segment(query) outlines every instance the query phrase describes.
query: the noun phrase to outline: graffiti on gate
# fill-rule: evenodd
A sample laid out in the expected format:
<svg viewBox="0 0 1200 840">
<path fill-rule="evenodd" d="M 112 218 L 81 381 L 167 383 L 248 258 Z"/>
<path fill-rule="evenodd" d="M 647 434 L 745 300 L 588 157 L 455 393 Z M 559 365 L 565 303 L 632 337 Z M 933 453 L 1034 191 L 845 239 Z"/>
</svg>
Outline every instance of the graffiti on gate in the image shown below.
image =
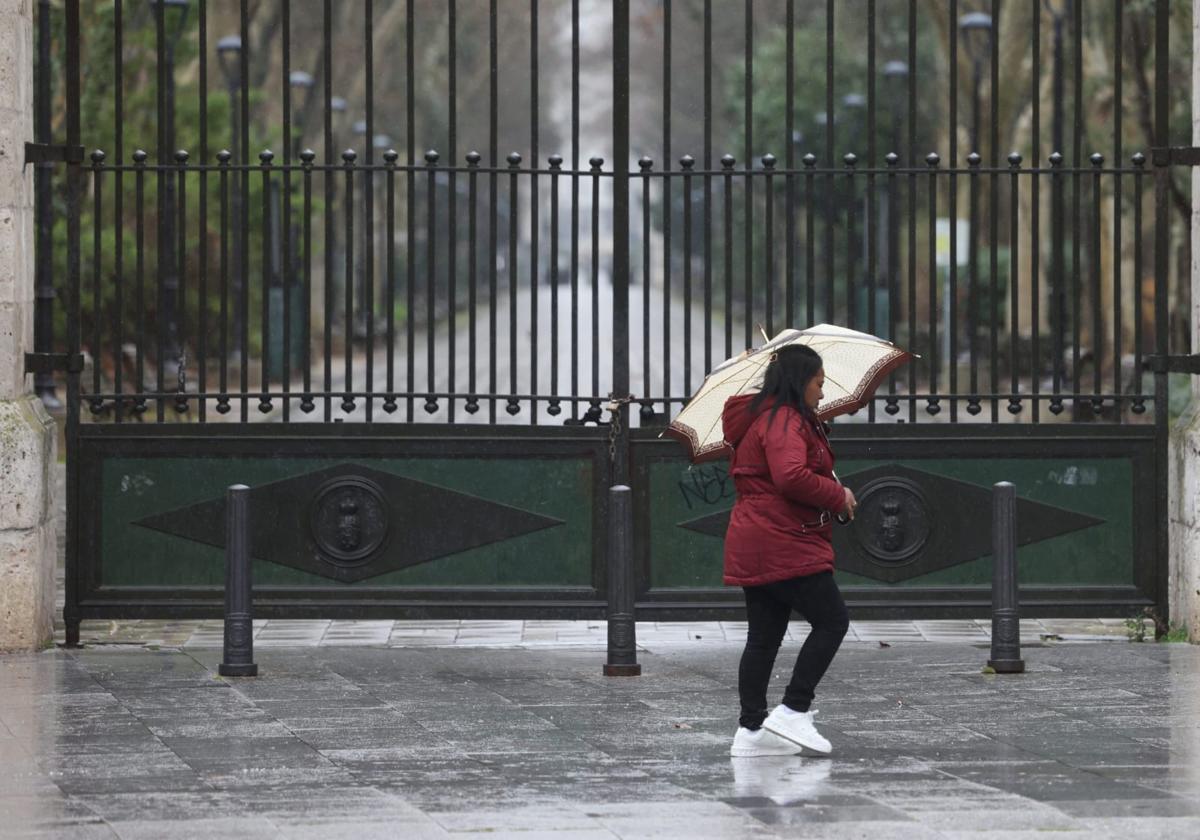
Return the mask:
<svg viewBox="0 0 1200 840">
<path fill-rule="evenodd" d="M 689 469 L 677 484 L 690 511 L 698 505 L 712 506 L 732 498 L 735 494 L 734 484 L 725 467 L 712 465 Z"/>
</svg>

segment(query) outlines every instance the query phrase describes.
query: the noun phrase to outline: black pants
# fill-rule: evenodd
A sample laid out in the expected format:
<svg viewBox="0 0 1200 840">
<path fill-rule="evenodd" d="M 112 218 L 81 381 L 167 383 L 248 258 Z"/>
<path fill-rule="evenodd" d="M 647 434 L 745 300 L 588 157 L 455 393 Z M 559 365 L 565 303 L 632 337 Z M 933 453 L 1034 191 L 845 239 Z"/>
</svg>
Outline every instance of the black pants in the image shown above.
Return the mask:
<svg viewBox="0 0 1200 840">
<path fill-rule="evenodd" d="M 848 628 L 849 620 L 847 609 L 831 571 L 744 589 L 747 608 L 748 634 L 739 669 L 740 725 L 749 729 L 758 729 L 767 715 L 767 689 L 777 654 L 793 609 L 807 620 L 812 628 L 797 657 L 790 682 L 783 698 L 784 705 L 796 711 L 808 711 L 816 688 L 838 650 Z"/>
</svg>

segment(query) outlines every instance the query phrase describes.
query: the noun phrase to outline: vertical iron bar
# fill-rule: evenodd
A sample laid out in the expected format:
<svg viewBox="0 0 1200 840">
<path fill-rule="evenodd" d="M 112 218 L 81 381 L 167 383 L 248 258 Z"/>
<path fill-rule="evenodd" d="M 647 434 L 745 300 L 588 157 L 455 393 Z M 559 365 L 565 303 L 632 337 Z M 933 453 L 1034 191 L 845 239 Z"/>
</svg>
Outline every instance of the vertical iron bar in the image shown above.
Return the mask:
<svg viewBox="0 0 1200 840">
<path fill-rule="evenodd" d="M 999 143 L 999 82 L 1000 0 L 992 0 L 991 9 L 992 28 L 990 32 L 990 79 L 989 90 L 990 124 L 989 153 L 991 172 L 989 179 L 989 256 L 990 348 L 989 353 L 990 369 L 989 384 L 992 395 L 991 404 L 991 419 L 993 423 L 999 421 L 999 360 L 998 329 L 1000 297 L 998 287 L 999 277 L 998 273 L 999 177 L 1000 158 Z M 1013 267 L 1010 260 L 1010 283 L 1013 275 Z"/>
<path fill-rule="evenodd" d="M 969 354 L 969 394 L 967 402 L 967 412 L 973 416 L 979 414 L 981 409 L 979 396 L 980 392 L 978 374 L 979 361 L 978 352 L 978 316 L 980 308 L 979 297 L 980 282 L 979 277 L 979 185 L 981 157 L 976 148 L 968 154 L 969 180 L 968 189 L 969 222 L 968 269 L 969 273 L 967 325 Z M 977 116 L 978 108 L 977 101 L 972 110 Z"/>
<path fill-rule="evenodd" d="M 835 305 L 835 271 L 836 262 L 834 240 L 834 221 L 836 184 L 835 173 L 835 142 L 836 138 L 834 101 L 835 87 L 834 45 L 835 31 L 834 0 L 826 0 L 826 68 L 825 155 L 824 164 L 826 168 L 824 221 L 825 239 L 824 253 L 826 281 L 826 303 L 823 321 L 836 324 Z"/>
<path fill-rule="evenodd" d="M 538 98 L 538 0 L 530 0 L 530 126 L 531 148 L 529 217 L 530 221 L 529 273 L 530 315 L 529 331 L 530 339 L 529 358 L 530 380 L 530 420 L 532 425 L 538 424 L 538 314 L 540 287 L 538 280 L 539 261 L 538 257 L 539 235 L 538 180 L 537 170 L 539 157 L 538 131 L 539 125 Z"/>
<path fill-rule="evenodd" d="M 795 123 L 795 72 L 794 65 L 795 39 L 794 0 L 787 0 L 785 15 L 785 138 L 785 193 L 785 270 L 786 322 L 788 327 L 795 327 L 794 297 L 796 220 L 795 215 L 795 154 L 797 143 Z"/>
<path fill-rule="evenodd" d="M 457 0 L 448 0 L 448 160 L 449 164 L 447 198 L 448 214 L 447 241 L 447 392 L 452 395 L 448 398 L 447 422 L 454 423 L 456 418 L 456 401 L 453 396 L 457 388 L 457 331 L 455 327 L 457 310 L 458 222 L 457 195 L 458 139 L 457 106 L 458 89 L 457 74 L 457 39 L 458 35 Z"/>
<path fill-rule="evenodd" d="M 723 179 L 724 217 L 724 282 L 725 312 L 725 347 L 724 354 L 726 358 L 732 357 L 733 307 L 733 188 L 732 176 L 735 160 L 731 155 L 725 154 L 721 160 Z M 668 416 L 670 408 L 668 402 L 667 407 Z"/>
<path fill-rule="evenodd" d="M 917 269 L 917 192 L 918 188 L 916 130 L 917 109 L 916 102 L 916 81 L 918 76 L 916 58 L 917 30 L 916 0 L 909 0 L 907 17 L 908 79 L 907 105 L 908 109 L 908 138 L 906 163 L 909 168 L 908 193 L 908 341 L 915 349 L 917 337 L 916 301 L 917 293 L 916 281 Z M 909 423 L 917 422 L 917 365 L 908 364 Z"/>
<path fill-rule="evenodd" d="M 79 460 L 76 456 L 80 417 L 80 376 L 78 371 L 68 371 L 66 385 L 67 495 L 66 560 L 64 620 L 67 628 L 66 641 L 69 646 L 79 646 L 78 588 L 79 556 L 78 505 L 72 503 L 79 491 Z M 67 273 L 68 289 L 66 330 L 67 352 L 73 356 L 80 352 L 80 217 L 83 173 L 81 163 L 67 164 Z M 67 145 L 81 146 L 80 105 L 80 19 L 79 0 L 66 0 L 65 9 L 66 61 L 66 105 Z"/>
<path fill-rule="evenodd" d="M 134 411 L 139 417 L 146 408 L 145 388 L 145 349 L 148 342 L 146 319 L 145 292 L 145 178 L 147 154 L 144 150 L 137 149 L 132 156 L 135 166 L 135 315 L 137 340 L 135 350 L 135 392 Z"/>
<path fill-rule="evenodd" d="M 114 287 L 115 327 L 113 339 L 114 366 L 115 420 L 118 424 L 124 420 L 124 401 L 120 396 L 124 389 L 124 326 L 125 320 L 124 297 L 124 203 L 123 180 L 124 159 L 123 104 L 123 0 L 114 0 L 114 59 L 113 76 L 114 98 L 114 149 L 116 168 L 113 178 Z M 49 142 L 49 97 L 50 93 L 49 64 L 50 35 L 47 16 L 44 24 L 39 16 L 39 67 L 45 67 L 45 81 L 40 80 L 42 101 L 46 103 L 42 119 L 46 121 L 41 142 Z M 49 253 L 52 218 L 49 205 L 49 169 L 43 187 L 38 190 L 38 233 L 43 254 Z M 51 307 L 54 296 L 52 277 L 46 277 L 44 289 L 39 283 L 38 298 L 49 298 Z M 201 0 L 200 11 L 201 18 L 200 29 L 201 51 L 203 57 L 206 31 L 205 0 Z M 49 259 L 39 257 L 38 270 L 48 270 L 52 264 Z M 202 145 L 206 143 L 206 123 L 202 115 L 201 127 Z M 202 82 L 201 92 L 202 114 L 207 86 Z M 44 7 L 48 16 L 49 5 L 47 1 L 39 7 L 39 15 Z M 53 396 L 53 390 L 47 394 L 43 389 L 43 399 Z M 45 384 L 53 387 L 53 378 L 49 377 Z M 201 57 L 202 74 L 205 66 Z"/>
<path fill-rule="evenodd" d="M 414 0 L 406 0 L 405 22 L 406 54 L 405 96 L 406 118 L 405 122 L 407 162 L 406 181 L 406 269 L 405 274 L 406 298 L 406 420 L 411 424 L 415 418 L 415 406 L 414 395 L 416 388 L 415 354 L 416 350 L 416 253 L 417 249 L 416 218 L 416 188 L 417 168 L 415 138 L 415 19 Z M 495 250 L 493 241 L 490 261 L 494 266 Z M 495 343 L 494 324 L 489 339 Z M 492 17 L 494 28 L 495 12 L 493 0 Z M 492 223 L 494 229 L 495 216 L 493 212 Z M 493 166 L 495 154 L 493 142 Z M 495 95 L 493 86 L 493 104 Z"/>
<path fill-rule="evenodd" d="M 290 38 L 291 34 L 291 0 L 282 0 L 280 28 L 282 67 L 281 74 L 283 113 L 283 133 L 282 208 L 280 229 L 281 241 L 279 256 L 280 276 L 273 279 L 281 293 L 282 321 L 282 334 L 280 363 L 282 395 L 282 419 L 285 423 L 290 421 L 290 386 L 292 333 L 291 312 L 291 294 L 295 280 L 293 273 L 296 269 L 293 259 L 292 224 L 292 193 L 291 170 L 293 159 Z"/>
<path fill-rule="evenodd" d="M 386 300 L 386 396 L 383 410 L 390 414 L 396 410 L 395 383 L 395 357 L 396 353 L 395 316 L 396 294 L 395 225 L 395 183 L 398 154 L 394 149 L 388 149 L 384 156 L 387 167 L 385 185 L 385 251 L 387 291 Z"/>
<path fill-rule="evenodd" d="M 199 0 L 198 7 L 199 93 L 200 167 L 199 178 L 199 218 L 198 227 L 201 243 L 206 243 L 208 238 L 208 176 L 209 154 L 207 118 L 208 104 L 208 75 L 207 0 Z M 208 379 L 207 375 L 208 347 L 208 267 L 209 248 L 201 246 L 199 250 L 198 337 L 197 368 L 198 412 L 200 423 L 207 420 L 207 405 Z M 115 216 L 119 226 L 121 217 L 119 211 Z"/>
<path fill-rule="evenodd" d="M 559 401 L 559 288 L 559 174 L 563 160 L 559 154 L 553 154 L 548 158 L 551 170 L 550 185 L 550 284 L 551 288 L 550 385 L 551 398 L 547 411 L 554 418 L 561 412 Z M 644 377 L 644 386 L 648 390 L 648 372 Z"/>
<path fill-rule="evenodd" d="M 1019 376 L 1018 351 L 1019 329 L 1019 268 L 1020 264 L 1019 233 L 1019 173 L 1021 161 L 1020 155 L 1014 152 L 1008 158 L 1012 173 L 1010 197 L 1010 258 L 1009 262 L 1010 320 L 1010 393 L 1008 409 L 1009 413 L 1015 415 L 1021 411 L 1021 402 L 1019 398 Z"/>
<path fill-rule="evenodd" d="M 240 116 L 240 149 L 235 150 L 235 163 L 239 168 L 241 188 L 238 195 L 240 206 L 244 211 L 237 220 L 240 264 L 238 270 L 240 345 L 240 376 L 241 402 L 240 419 L 244 423 L 249 421 L 249 366 L 250 362 L 249 273 L 250 239 L 249 205 L 251 174 L 249 155 L 250 143 L 250 123 L 249 56 L 250 48 L 248 0 L 239 0 L 239 27 L 241 48 L 239 52 Z"/>
<path fill-rule="evenodd" d="M 322 55 L 324 88 L 323 93 L 324 193 L 324 238 L 323 242 L 324 258 L 324 304 L 322 318 L 324 327 L 323 344 L 323 360 L 324 422 L 332 422 L 332 329 L 335 316 L 334 294 L 335 256 L 334 244 L 336 227 L 333 212 L 335 181 L 335 152 L 332 125 L 332 0 L 323 0 L 323 28 Z"/>
<path fill-rule="evenodd" d="M 312 176 L 315 153 L 310 149 L 306 149 L 302 155 L 303 161 L 303 245 L 302 263 L 303 281 L 302 340 L 303 376 L 301 410 L 307 414 L 314 409 L 311 378 L 312 364 L 312 337 L 311 333 L 312 287 Z"/>
<path fill-rule="evenodd" d="M 876 316 L 878 222 L 876 211 L 876 178 L 875 171 L 878 164 L 876 153 L 876 120 L 875 116 L 876 84 L 876 0 L 867 0 L 867 27 L 868 31 L 867 58 L 867 154 L 868 168 L 866 190 L 865 213 L 863 227 L 867 242 L 867 264 L 864 288 L 866 295 L 867 332 L 875 335 L 879 332 Z M 873 397 L 868 403 L 868 420 L 874 423 L 876 412 L 875 401 Z"/>
<path fill-rule="evenodd" d="M 652 280 L 650 239 L 652 234 L 651 219 L 651 172 L 653 163 L 651 158 L 644 156 L 639 160 L 639 167 L 642 174 L 642 231 L 641 240 L 642 262 L 643 309 L 642 324 L 643 330 L 642 347 L 643 351 L 642 368 L 642 379 L 643 397 L 652 393 L 651 378 L 651 332 L 650 328 L 651 310 L 651 284 Z M 653 415 L 653 406 L 646 402 L 643 406 L 643 414 Z M 668 410 L 664 416 L 670 415 Z M 664 396 L 670 395 L 664 391 Z"/>
<path fill-rule="evenodd" d="M 754 184 L 753 180 L 754 158 L 753 133 L 753 29 L 754 25 L 753 0 L 745 0 L 744 7 L 744 133 L 745 175 L 744 204 L 744 251 L 743 255 L 744 269 L 744 318 L 745 346 L 749 349 L 754 343 L 754 248 L 753 244 L 754 226 Z"/>
<path fill-rule="evenodd" d="M 774 289 L 776 280 L 774 269 L 774 167 L 777 161 L 773 155 L 767 154 L 761 158 L 765 173 L 764 200 L 765 204 L 764 219 L 765 246 L 763 255 L 764 269 L 765 315 L 767 333 L 771 336 L 775 335 L 774 316 Z"/>
<path fill-rule="evenodd" d="M 102 252 L 101 245 L 102 233 L 101 222 L 103 218 L 102 189 L 102 168 L 105 154 L 97 149 L 91 154 L 93 189 L 92 272 L 93 330 L 91 351 L 93 355 L 93 397 L 91 401 L 92 414 L 99 413 L 103 406 L 103 400 L 98 396 L 102 391 L 101 375 L 102 359 L 102 331 L 103 313 L 101 260 Z"/>
<path fill-rule="evenodd" d="M 692 394 L 692 278 L 691 273 L 692 251 L 692 175 L 694 161 L 691 155 L 684 155 L 680 161 L 683 172 L 683 253 L 682 257 L 683 313 L 683 354 L 684 358 L 683 379 L 683 394 Z"/>
<path fill-rule="evenodd" d="M 490 215 L 488 259 L 489 271 L 489 341 L 493 349 L 489 356 L 489 421 L 494 425 L 497 417 L 498 375 L 497 364 L 499 345 L 497 330 L 497 279 L 498 169 L 499 165 L 498 144 L 498 89 L 499 77 L 498 54 L 498 17 L 497 0 L 490 0 L 489 31 L 489 148 Z M 510 225 L 516 223 L 510 219 Z"/>
<path fill-rule="evenodd" d="M 1093 392 L 1092 409 L 1094 414 L 1099 414 L 1103 404 L 1102 394 L 1102 371 L 1104 352 L 1101 245 L 1102 170 L 1104 159 L 1100 153 L 1095 153 L 1090 156 L 1090 161 L 1093 167 L 1092 190 L 1093 208 L 1092 231 L 1092 249 L 1090 271 L 1092 278 L 1093 339 L 1092 344 L 1093 372 Z M 1120 409 L 1119 397 L 1115 400 L 1118 414 Z M 1113 392 L 1119 394 L 1119 388 Z"/>
<path fill-rule="evenodd" d="M 469 321 L 468 352 L 469 360 L 467 413 L 474 414 L 478 409 L 477 386 L 477 300 L 478 296 L 477 281 L 478 256 L 477 249 L 477 225 L 478 179 L 477 170 L 482 156 L 474 150 L 467 154 L 468 172 L 468 298 Z"/>
<path fill-rule="evenodd" d="M 1123 166 L 1122 122 L 1123 68 L 1123 16 L 1124 4 L 1119 0 L 1114 0 L 1114 102 L 1119 105 L 1113 109 L 1113 164 L 1116 171 L 1113 177 L 1113 241 L 1112 245 L 1113 287 L 1113 392 L 1116 396 L 1115 416 L 1118 423 L 1125 420 L 1124 403 L 1120 396 L 1124 393 L 1122 378 L 1123 313 L 1122 284 L 1122 230 L 1123 180 L 1121 170 Z"/>
<path fill-rule="evenodd" d="M 1064 409 L 1060 395 L 1064 376 L 1065 336 L 1065 267 L 1063 235 L 1065 231 L 1062 163 L 1064 158 L 1059 150 L 1054 150 L 1049 157 L 1051 168 L 1051 275 L 1051 333 L 1053 338 L 1052 355 L 1052 395 L 1049 406 L 1050 412 L 1056 416 Z M 1056 75 L 1062 74 L 1056 69 Z"/>
<path fill-rule="evenodd" d="M 937 334 L 937 283 L 930 281 L 928 290 L 930 319 L 929 338 L 930 349 L 929 376 L 929 394 L 927 412 L 931 415 L 937 415 L 940 410 L 937 381 L 939 361 Z M 935 153 L 930 153 L 925 160 L 930 168 L 929 187 L 929 204 L 928 255 L 929 277 L 936 277 L 936 220 L 937 198 L 937 174 L 940 157 Z M 956 395 L 949 395 L 952 404 Z"/>
<path fill-rule="evenodd" d="M 571 205 L 570 281 L 571 285 L 571 397 L 579 397 L 578 318 L 579 313 L 578 298 L 579 183 L 580 151 L 579 137 L 580 133 L 579 113 L 580 107 L 580 31 L 579 0 L 572 0 L 571 7 Z M 577 419 L 577 403 L 572 401 L 572 419 Z"/>
<path fill-rule="evenodd" d="M 365 311 L 358 316 L 366 321 L 364 386 L 366 409 L 365 420 L 370 423 L 373 419 L 375 320 L 376 303 L 374 283 L 375 233 L 374 210 L 374 139 L 376 135 L 374 92 L 373 29 L 373 0 L 364 0 L 364 19 L 363 42 L 365 57 L 364 87 L 366 130 L 364 149 L 366 166 L 363 172 L 363 201 L 362 262 L 364 287 L 361 291 L 360 304 Z M 347 357 L 351 355 L 349 341 Z M 449 65 L 453 67 L 452 57 Z"/>
<path fill-rule="evenodd" d="M 845 275 L 846 293 L 846 325 L 853 330 L 857 327 L 856 318 L 856 284 L 855 280 L 856 262 L 856 252 L 861 243 L 856 241 L 855 172 L 857 157 L 853 152 L 848 152 L 842 157 L 846 173 L 845 183 L 846 227 L 846 271 Z M 931 324 L 937 320 L 931 316 Z"/>
<path fill-rule="evenodd" d="M 518 309 L 517 305 L 518 291 L 518 221 L 519 199 L 519 172 L 521 157 L 517 152 L 508 154 L 509 174 L 509 205 L 508 228 L 509 237 L 507 266 L 508 270 L 509 322 L 508 335 L 510 395 L 505 409 L 512 417 L 519 413 L 520 407 L 516 397 L 518 390 Z"/>
<path fill-rule="evenodd" d="M 184 394 L 186 390 L 186 300 L 186 278 L 187 258 L 186 235 L 187 230 L 186 221 L 187 198 L 186 193 L 186 166 L 188 159 L 188 153 L 181 150 L 176 153 L 176 160 L 179 168 L 177 193 L 178 199 L 178 222 L 175 236 L 171 237 L 178 246 L 177 303 L 178 330 L 176 334 L 179 350 L 176 373 L 178 394 L 175 402 L 176 411 L 182 413 L 188 409 L 188 402 Z M 198 308 L 203 309 L 203 298 Z"/>
<path fill-rule="evenodd" d="M 814 168 L 817 161 L 813 153 L 806 153 L 803 160 L 805 183 L 805 249 L 806 325 L 813 326 L 815 319 L 816 289 L 816 274 L 815 259 L 816 239 L 815 228 L 816 212 L 814 195 L 815 181 Z"/>
<path fill-rule="evenodd" d="M 261 322 L 260 378 L 262 391 L 259 407 L 260 412 L 267 413 L 271 410 L 270 387 L 270 297 L 272 254 L 274 243 L 270 234 L 271 228 L 271 169 L 273 156 L 268 150 L 260 153 L 262 177 L 262 216 L 263 222 L 260 308 Z"/>
<path fill-rule="evenodd" d="M 1132 411 L 1136 414 L 1144 413 L 1145 405 L 1142 397 L 1144 384 L 1142 365 L 1144 334 L 1143 336 L 1143 297 L 1141 283 L 1143 267 L 1143 235 L 1142 231 L 1144 195 L 1143 185 L 1145 158 L 1144 153 L 1136 152 L 1131 159 L 1134 166 L 1134 186 L 1133 205 L 1134 211 L 1133 276 L 1134 280 L 1133 297 L 1134 341 L 1133 389 L 1135 396 Z"/>
<path fill-rule="evenodd" d="M 704 65 L 703 146 L 704 215 L 703 220 L 704 312 L 704 370 L 709 372 L 713 368 L 712 349 L 712 314 L 713 310 L 712 265 L 712 212 L 713 192 L 711 171 L 714 167 L 712 148 L 712 0 L 704 0 L 703 11 L 703 38 L 704 44 L 702 60 Z M 729 300 L 724 303 L 729 307 Z"/>
<path fill-rule="evenodd" d="M 1030 94 L 1032 116 L 1031 137 L 1031 164 L 1035 171 L 1031 173 L 1030 228 L 1030 280 L 1031 288 L 1030 307 L 1031 363 L 1030 367 L 1031 379 L 1030 385 L 1032 421 L 1036 423 L 1040 421 L 1040 387 L 1041 371 L 1040 338 L 1041 295 L 1040 282 L 1041 267 L 1040 256 L 1040 189 L 1041 173 L 1036 170 L 1042 166 L 1040 105 L 1041 95 L 1041 45 L 1040 40 L 1041 0 L 1030 0 L 1031 19 L 1038 23 L 1032 27 L 1032 41 L 1031 52 L 1032 66 Z"/>
<path fill-rule="evenodd" d="M 1169 351 L 1168 318 L 1170 226 L 1170 206 L 1169 193 L 1171 169 L 1155 160 L 1155 346 L 1157 355 L 1164 358 Z M 1170 143 L 1169 127 L 1170 107 L 1169 18 L 1170 0 L 1155 0 L 1155 78 L 1154 107 L 1155 119 L 1154 146 L 1167 147 Z M 1168 562 L 1169 550 L 1167 519 L 1168 496 L 1167 483 L 1159 479 L 1156 490 L 1157 521 L 1154 530 L 1156 545 L 1156 604 L 1167 605 Z M 1168 374 L 1160 368 L 1156 371 L 1154 396 L 1156 439 L 1155 464 L 1156 476 L 1168 475 Z M 1169 624 L 1170 614 L 1162 614 L 1163 622 Z"/>
<path fill-rule="evenodd" d="M 220 217 L 220 253 L 219 350 L 219 393 L 216 410 L 222 415 L 229 411 L 228 396 L 229 316 L 229 295 L 230 291 L 229 272 L 230 263 L 229 254 L 230 227 L 229 200 L 229 167 L 232 154 L 227 150 L 221 150 L 217 156 L 219 165 Z"/>
<path fill-rule="evenodd" d="M 613 285 L 611 334 L 613 339 L 612 375 L 613 397 L 617 404 L 611 411 L 610 455 L 612 459 L 613 484 L 626 485 L 629 480 L 629 338 L 630 225 L 629 204 L 630 85 L 630 41 L 629 0 L 613 0 L 614 33 L 612 81 L 613 89 L 613 184 L 612 191 L 613 213 Z M 612 572 L 623 567 L 626 599 L 632 621 L 632 603 L 636 594 L 636 576 L 630 547 L 632 516 L 628 506 L 622 517 L 610 524 L 623 527 L 628 536 L 624 545 L 624 563 L 614 563 Z"/>
<path fill-rule="evenodd" d="M 436 167 L 440 157 L 436 151 L 430 150 L 425 153 L 427 177 L 426 212 L 426 330 L 427 393 L 423 409 L 430 415 L 439 409 L 434 394 L 438 391 L 436 377 L 436 268 L 437 219 L 436 210 Z M 510 274 L 510 298 L 515 300 L 515 289 L 514 276 Z M 510 221 L 510 229 L 515 228 L 515 206 Z"/>
<path fill-rule="evenodd" d="M 600 236 L 599 229 L 600 207 L 600 178 L 603 159 L 599 157 L 590 158 L 592 181 L 591 267 L 591 394 L 595 397 L 600 396 L 599 373 L 600 331 L 599 306 L 599 258 Z M 598 418 L 599 414 L 598 403 L 593 403 L 593 412 Z"/>
<path fill-rule="evenodd" d="M 354 260 L 354 209 L 355 205 L 354 174 L 354 167 L 357 156 L 355 151 L 348 148 L 342 154 L 345 183 L 344 190 L 345 230 L 344 297 L 344 341 L 345 349 L 343 398 L 340 407 L 345 414 L 353 411 L 355 404 L 353 396 L 353 355 L 355 279 Z"/>
<path fill-rule="evenodd" d="M 674 317 L 671 308 L 672 266 L 672 226 L 673 216 L 671 172 L 671 103 L 672 11 L 671 0 L 663 0 L 663 44 L 662 131 L 663 135 L 662 184 L 663 288 L 663 329 L 662 333 L 663 351 L 663 392 L 665 399 L 671 396 L 672 367 L 672 356 L 671 327 Z M 670 404 L 665 402 L 667 416 L 670 416 Z"/>
<path fill-rule="evenodd" d="M 957 422 L 959 405 L 958 364 L 959 315 L 958 298 L 958 178 L 957 171 L 960 165 L 958 155 L 958 73 L 959 53 L 958 0 L 950 0 L 949 33 L 950 39 L 949 86 L 949 125 L 955 128 L 949 132 L 948 214 L 949 224 L 949 255 L 947 291 L 947 316 L 945 328 L 948 332 L 946 361 L 948 370 L 947 391 L 950 396 L 949 407 L 950 422 Z M 909 153 L 914 155 L 915 166 L 915 149 Z"/>
<path fill-rule="evenodd" d="M 1071 6 L 1074 45 L 1073 54 L 1073 70 L 1074 80 L 1073 91 L 1074 117 L 1072 133 L 1072 210 L 1071 214 L 1072 266 L 1072 332 L 1073 336 L 1072 359 L 1072 410 L 1077 413 L 1081 388 L 1081 303 L 1082 281 L 1081 243 L 1083 228 L 1081 212 L 1081 177 L 1083 160 L 1082 145 L 1084 131 L 1083 114 L 1082 49 L 1083 33 L 1082 2 L 1073 2 Z"/>
<path fill-rule="evenodd" d="M 156 421 L 161 424 L 165 418 L 163 395 L 165 388 L 165 358 L 169 342 L 168 325 L 173 314 L 169 310 L 168 273 L 174 245 L 170 238 L 170 221 L 171 209 L 168 204 L 167 185 L 171 177 L 167 168 L 170 152 L 168 145 L 167 71 L 165 21 L 165 2 L 153 3 L 155 34 L 155 79 L 157 145 L 156 150 L 156 233 L 157 237 L 155 318 L 156 324 Z"/>
</svg>

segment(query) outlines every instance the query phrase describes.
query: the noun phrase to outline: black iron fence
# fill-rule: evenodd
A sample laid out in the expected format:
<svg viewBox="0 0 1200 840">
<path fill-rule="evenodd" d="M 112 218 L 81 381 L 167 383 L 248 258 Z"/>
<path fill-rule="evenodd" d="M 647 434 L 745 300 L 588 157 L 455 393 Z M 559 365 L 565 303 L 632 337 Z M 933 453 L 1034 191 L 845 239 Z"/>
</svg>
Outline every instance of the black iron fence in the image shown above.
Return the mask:
<svg viewBox="0 0 1200 840">
<path fill-rule="evenodd" d="M 639 423 L 653 426 L 678 408 L 712 365 L 781 328 L 830 321 L 889 337 L 922 357 L 893 376 L 861 418 L 871 421 L 1137 421 L 1155 396 L 1142 359 L 1187 311 L 1182 214 L 1152 212 L 1147 157 L 1154 129 L 1150 105 L 1170 95 L 1152 63 L 1174 35 L 1156 42 L 1156 17 L 1184 21 L 1173 3 L 865 0 L 854 3 L 633 1 L 629 26 L 615 24 L 611 4 L 570 0 L 521 3 L 292 0 L 263 4 L 179 0 L 146 4 L 114 2 L 81 7 L 82 44 L 72 44 L 42 2 L 38 100 L 42 138 L 57 124 L 47 103 L 58 49 L 78 51 L 82 140 L 89 153 L 82 203 L 80 287 L 67 290 L 66 216 L 39 221 L 39 289 L 55 285 L 77 303 L 83 403 L 95 421 L 317 420 L 568 423 L 602 421 L 617 370 L 628 367 Z M 1156 224 L 1172 236 L 1165 284 L 1156 288 L 1150 251 Z M 49 213 L 67 179 L 39 175 L 39 213 Z M 613 160 L 613 117 L 627 114 L 628 159 Z M 39 338 L 46 349 L 54 299 L 39 292 Z M 619 255 L 616 207 L 628 193 L 628 247 Z M 613 99 L 615 73 L 631 88 L 627 103 Z M 56 339 L 68 338 L 69 309 L 62 307 Z M 621 65 L 612 50 L 624 42 L 632 56 Z M 630 293 L 628 317 L 613 306 Z M 617 342 L 615 316 L 630 333 Z"/>
</svg>

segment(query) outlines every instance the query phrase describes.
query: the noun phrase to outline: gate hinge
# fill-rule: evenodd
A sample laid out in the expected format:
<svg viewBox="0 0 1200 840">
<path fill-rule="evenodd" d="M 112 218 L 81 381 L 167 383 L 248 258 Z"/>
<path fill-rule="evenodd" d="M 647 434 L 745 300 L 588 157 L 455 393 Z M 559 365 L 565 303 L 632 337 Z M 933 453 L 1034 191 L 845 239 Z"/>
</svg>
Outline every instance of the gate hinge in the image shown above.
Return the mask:
<svg viewBox="0 0 1200 840">
<path fill-rule="evenodd" d="M 1154 166 L 1161 167 L 1174 165 L 1187 166 L 1200 166 L 1200 147 L 1178 146 L 1180 147 L 1152 147 L 1151 152 L 1151 159 Z"/>
<path fill-rule="evenodd" d="M 1144 357 L 1143 366 L 1154 373 L 1183 373 L 1200 375 L 1200 355 L 1181 355 L 1167 356 L 1152 355 Z"/>
<path fill-rule="evenodd" d="M 26 142 L 25 147 L 25 164 L 61 163 L 78 164 L 84 161 L 84 146 L 75 146 L 56 144 L 49 144 Z"/>
<path fill-rule="evenodd" d="M 59 371 L 70 373 L 80 373 L 84 368 L 84 358 L 82 354 L 48 353 L 34 353 L 26 352 L 25 357 L 25 373 L 47 374 Z"/>
</svg>

